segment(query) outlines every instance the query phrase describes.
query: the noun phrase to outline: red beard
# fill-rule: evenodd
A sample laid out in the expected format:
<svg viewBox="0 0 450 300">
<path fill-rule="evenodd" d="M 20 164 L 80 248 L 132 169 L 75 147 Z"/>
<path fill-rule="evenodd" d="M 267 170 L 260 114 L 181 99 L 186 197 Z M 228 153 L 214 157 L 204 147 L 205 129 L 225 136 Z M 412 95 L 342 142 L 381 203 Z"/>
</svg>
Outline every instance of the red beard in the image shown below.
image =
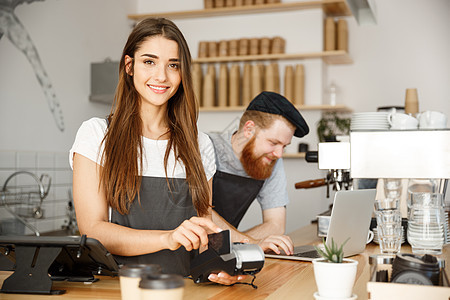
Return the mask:
<svg viewBox="0 0 450 300">
<path fill-rule="evenodd" d="M 254 153 L 255 145 L 255 136 L 254 135 L 250 141 L 247 144 L 242 151 L 240 160 L 242 164 L 244 169 L 250 177 L 255 179 L 262 180 L 267 179 L 271 174 L 274 166 L 276 162 L 277 158 L 271 155 L 264 154 L 260 156 L 256 156 Z M 272 160 L 270 163 L 265 162 L 265 157 L 266 157 Z"/>
</svg>

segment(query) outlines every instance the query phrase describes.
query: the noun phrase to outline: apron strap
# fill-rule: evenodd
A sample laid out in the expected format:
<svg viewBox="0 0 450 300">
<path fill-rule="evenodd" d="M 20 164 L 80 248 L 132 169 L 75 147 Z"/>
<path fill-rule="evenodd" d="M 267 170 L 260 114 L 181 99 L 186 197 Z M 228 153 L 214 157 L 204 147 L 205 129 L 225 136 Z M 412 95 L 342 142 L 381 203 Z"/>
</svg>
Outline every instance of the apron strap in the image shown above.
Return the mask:
<svg viewBox="0 0 450 300">
<path fill-rule="evenodd" d="M 111 224 L 112 220 L 112 207 L 108 205 L 108 220 Z M 107 128 L 109 128 L 109 124 L 110 124 L 109 120 L 109 116 L 105 117 L 105 118 L 107 126 Z"/>
</svg>

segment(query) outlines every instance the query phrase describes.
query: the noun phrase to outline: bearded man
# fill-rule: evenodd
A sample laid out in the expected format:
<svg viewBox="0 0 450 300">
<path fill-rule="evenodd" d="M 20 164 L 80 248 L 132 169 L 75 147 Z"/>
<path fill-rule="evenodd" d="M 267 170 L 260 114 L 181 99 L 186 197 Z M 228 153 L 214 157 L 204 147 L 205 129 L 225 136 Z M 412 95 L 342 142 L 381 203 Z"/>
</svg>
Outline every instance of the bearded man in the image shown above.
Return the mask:
<svg viewBox="0 0 450 300">
<path fill-rule="evenodd" d="M 247 239 L 251 242 L 259 243 L 264 250 L 272 250 L 278 254 L 281 247 L 287 254 L 292 253 L 293 248 L 291 239 L 284 235 L 286 222 L 286 206 L 289 202 L 286 187 L 286 177 L 281 157 L 286 146 L 290 144 L 293 136 L 302 137 L 309 133 L 308 126 L 298 110 L 285 97 L 273 92 L 263 92 L 254 98 L 240 119 L 239 129 L 235 132 L 209 133 L 215 149 L 217 170 L 213 180 L 213 221 L 222 228 L 231 229 L 232 240 L 240 240 Z M 255 226 L 242 233 L 236 230 L 240 222 L 251 204 L 256 199 L 262 208 L 263 223 Z"/>
</svg>

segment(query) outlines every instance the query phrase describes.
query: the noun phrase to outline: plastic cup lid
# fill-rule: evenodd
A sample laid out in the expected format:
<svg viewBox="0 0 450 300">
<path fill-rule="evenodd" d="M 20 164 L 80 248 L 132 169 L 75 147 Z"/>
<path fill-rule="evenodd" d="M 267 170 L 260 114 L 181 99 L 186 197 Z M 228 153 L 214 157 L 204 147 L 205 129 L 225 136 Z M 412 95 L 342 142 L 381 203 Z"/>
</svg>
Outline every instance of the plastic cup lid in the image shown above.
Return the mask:
<svg viewBox="0 0 450 300">
<path fill-rule="evenodd" d="M 132 277 L 141 277 L 145 274 L 159 274 L 161 273 L 161 269 L 160 265 L 154 264 L 127 264 L 122 267 L 119 271 L 119 276 Z"/>
<path fill-rule="evenodd" d="M 158 274 L 156 275 L 148 275 L 143 277 L 139 284 L 139 287 L 145 289 L 154 289 L 158 290 L 179 288 L 184 286 L 184 281 L 182 276 L 174 274 Z"/>
</svg>

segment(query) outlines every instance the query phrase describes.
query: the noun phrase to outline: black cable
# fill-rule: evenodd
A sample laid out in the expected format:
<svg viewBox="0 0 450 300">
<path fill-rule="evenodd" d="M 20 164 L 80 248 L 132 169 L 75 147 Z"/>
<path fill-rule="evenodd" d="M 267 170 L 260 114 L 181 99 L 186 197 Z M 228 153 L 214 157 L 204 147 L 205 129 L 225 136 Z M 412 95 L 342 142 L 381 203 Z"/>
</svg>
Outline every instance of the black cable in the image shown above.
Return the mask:
<svg viewBox="0 0 450 300">
<path fill-rule="evenodd" d="M 253 276 L 253 278 L 251 282 L 250 283 L 244 282 L 237 282 L 231 285 L 231 286 L 236 284 L 240 284 L 249 285 L 253 287 L 255 289 L 259 288 L 254 284 L 254 282 L 256 279 L 256 275 L 244 272 L 243 273 L 244 275 L 248 275 Z"/>
</svg>

